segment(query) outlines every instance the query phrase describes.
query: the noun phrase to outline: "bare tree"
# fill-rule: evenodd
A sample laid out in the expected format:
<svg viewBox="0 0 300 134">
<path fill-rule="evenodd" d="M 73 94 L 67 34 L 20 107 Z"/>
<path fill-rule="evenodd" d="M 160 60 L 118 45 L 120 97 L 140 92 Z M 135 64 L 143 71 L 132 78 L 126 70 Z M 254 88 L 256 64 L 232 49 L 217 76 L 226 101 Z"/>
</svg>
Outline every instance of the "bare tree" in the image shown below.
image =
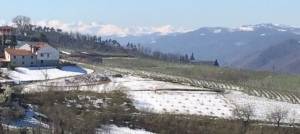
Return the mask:
<svg viewBox="0 0 300 134">
<path fill-rule="evenodd" d="M 47 68 L 44 73 L 44 71 L 42 71 L 45 81 L 46 79 L 47 81 L 50 77 L 47 71 Z"/>
<path fill-rule="evenodd" d="M 233 111 L 233 116 L 234 116 L 242 121 L 242 126 L 240 134 L 241 132 L 241 134 L 245 134 L 247 131 L 247 129 L 250 124 L 250 119 L 253 115 L 254 117 L 254 111 L 252 106 L 248 104 L 249 105 L 237 106 Z"/>
<path fill-rule="evenodd" d="M 26 16 L 19 15 L 15 17 L 12 19 L 12 22 L 17 25 L 18 28 L 17 28 L 19 32 L 23 35 L 24 35 L 26 28 L 31 24 L 31 20 L 30 18 Z"/>
<path fill-rule="evenodd" d="M 250 124 L 250 118 L 254 116 L 254 111 L 252 106 L 250 105 L 246 105 L 242 106 L 237 106 L 233 111 L 233 115 L 238 118 L 243 122 L 243 126 L 246 127 Z"/>
<path fill-rule="evenodd" d="M 275 109 L 268 114 L 267 115 L 267 119 L 268 117 L 269 121 L 274 121 L 277 125 L 277 127 L 280 127 L 280 124 L 282 121 L 283 120 L 286 118 L 287 118 L 288 114 L 288 110 L 285 109 L 281 107 L 276 107 Z"/>
</svg>

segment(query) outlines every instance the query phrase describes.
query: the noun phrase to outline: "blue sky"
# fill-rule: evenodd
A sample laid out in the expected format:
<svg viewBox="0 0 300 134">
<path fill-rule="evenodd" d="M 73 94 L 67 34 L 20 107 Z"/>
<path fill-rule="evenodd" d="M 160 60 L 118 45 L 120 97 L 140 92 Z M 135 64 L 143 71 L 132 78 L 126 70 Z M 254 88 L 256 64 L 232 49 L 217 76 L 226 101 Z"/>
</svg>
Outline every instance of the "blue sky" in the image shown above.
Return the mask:
<svg viewBox="0 0 300 134">
<path fill-rule="evenodd" d="M 101 28 L 106 28 L 106 32 L 111 29 L 124 31 L 119 33 L 133 32 L 140 28 L 144 29 L 138 32 L 149 32 L 157 30 L 174 31 L 194 30 L 203 27 L 219 26 L 226 27 L 235 27 L 247 24 L 274 23 L 296 26 L 300 26 L 300 14 L 299 10 L 300 4 L 300 0 L 291 0 L 287 1 L 281 0 L 238 0 L 84 0 L 29 0 L 20 2 L 19 0 L 9 0 L 0 3 L 5 3 L 0 10 L 2 23 L 8 24 L 14 16 L 19 15 L 29 16 L 36 25 L 39 21 L 45 21 L 38 24 L 50 25 L 49 22 L 55 20 L 55 24 L 51 22 L 51 26 L 61 27 L 67 30 L 79 30 L 78 25 L 85 25 L 86 27 L 80 30 L 89 30 L 89 33 L 100 33 Z M 60 26 L 65 24 L 65 26 Z M 103 27 L 108 25 L 108 27 Z"/>
</svg>

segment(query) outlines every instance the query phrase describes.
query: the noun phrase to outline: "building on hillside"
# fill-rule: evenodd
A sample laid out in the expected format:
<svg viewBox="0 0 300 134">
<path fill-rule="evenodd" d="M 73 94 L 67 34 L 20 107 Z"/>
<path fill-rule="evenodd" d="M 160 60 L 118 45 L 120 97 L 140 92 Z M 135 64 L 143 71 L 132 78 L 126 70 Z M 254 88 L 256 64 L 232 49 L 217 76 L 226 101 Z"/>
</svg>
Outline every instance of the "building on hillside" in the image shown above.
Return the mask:
<svg viewBox="0 0 300 134">
<path fill-rule="evenodd" d="M 33 53 L 31 51 L 25 50 L 20 50 L 12 48 L 7 48 L 3 51 L 5 51 L 5 57 L 6 61 L 10 62 L 13 65 L 18 66 L 22 66 L 26 67 L 31 66 L 36 66 L 37 60 L 37 56 Z"/>
<path fill-rule="evenodd" d="M 16 28 L 14 28 L 10 26 L 1 26 L 0 29 L 0 35 L 11 35 L 16 33 Z"/>
<path fill-rule="evenodd" d="M 18 48 L 5 48 L 4 51 L 4 61 L 9 62 L 14 65 L 17 66 L 25 67 L 34 66 L 57 66 L 59 63 L 59 51 L 46 43 L 41 43 L 37 45 L 35 44 L 37 43 L 33 43 L 33 45 L 27 44 L 29 43 L 25 43 L 22 45 L 18 46 Z"/>
</svg>

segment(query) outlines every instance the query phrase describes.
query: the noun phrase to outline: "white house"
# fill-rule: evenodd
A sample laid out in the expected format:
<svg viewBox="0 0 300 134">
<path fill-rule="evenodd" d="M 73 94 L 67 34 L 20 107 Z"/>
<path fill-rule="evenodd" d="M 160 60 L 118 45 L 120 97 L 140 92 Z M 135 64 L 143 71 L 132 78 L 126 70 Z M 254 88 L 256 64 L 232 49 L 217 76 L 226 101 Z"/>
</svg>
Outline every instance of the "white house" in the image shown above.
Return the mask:
<svg viewBox="0 0 300 134">
<path fill-rule="evenodd" d="M 7 61 L 16 66 L 57 66 L 59 63 L 59 51 L 55 48 L 54 48 L 47 43 L 39 42 L 36 42 L 32 43 L 22 43 L 18 45 L 14 48 L 10 48 L 4 49 L 5 59 Z"/>
<path fill-rule="evenodd" d="M 59 61 L 59 51 L 56 49 L 47 44 L 43 44 L 36 47 L 33 47 L 31 48 L 34 53 L 36 54 L 37 58 L 37 65 L 40 66 L 45 66 L 58 65 Z"/>
</svg>

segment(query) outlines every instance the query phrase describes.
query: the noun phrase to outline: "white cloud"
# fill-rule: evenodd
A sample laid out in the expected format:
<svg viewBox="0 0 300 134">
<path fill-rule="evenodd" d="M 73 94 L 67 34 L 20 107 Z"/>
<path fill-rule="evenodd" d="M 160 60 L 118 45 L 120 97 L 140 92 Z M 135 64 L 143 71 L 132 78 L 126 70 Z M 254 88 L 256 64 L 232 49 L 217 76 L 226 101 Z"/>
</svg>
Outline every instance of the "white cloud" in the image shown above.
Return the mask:
<svg viewBox="0 0 300 134">
<path fill-rule="evenodd" d="M 41 26 L 42 27 L 46 26 L 48 27 L 52 27 L 56 29 L 62 29 L 62 31 L 67 32 L 71 32 L 69 31 L 75 32 L 79 32 L 83 34 L 93 34 L 101 36 L 115 35 L 120 36 L 135 35 L 139 35 L 155 33 L 165 34 L 177 32 L 185 32 L 189 31 L 182 28 L 177 28 L 170 26 L 172 25 L 167 25 L 159 27 L 143 27 L 139 26 L 125 27 L 117 26 L 113 24 L 100 24 L 96 22 L 88 23 L 87 23 L 80 21 L 74 21 L 70 23 L 62 22 L 58 20 L 48 20 L 44 19 L 39 21 L 33 22 L 33 25 Z M 0 26 L 3 25 L 12 25 L 11 21 L 8 23 L 4 20 L 0 20 Z"/>
<path fill-rule="evenodd" d="M 5 25 L 16 27 L 14 23 L 10 22 L 6 22 L 5 20 L 0 20 L 0 26 L 7 26 Z"/>
<path fill-rule="evenodd" d="M 5 20 L 0 20 L 0 26 L 2 26 L 6 24 Z"/>
<path fill-rule="evenodd" d="M 158 32 L 163 34 L 167 34 L 171 32 L 172 32 L 172 27 L 170 25 L 166 25 L 166 26 L 159 27 L 155 28 L 156 27 L 152 28 L 153 32 Z"/>
<path fill-rule="evenodd" d="M 110 24 L 106 25 L 101 25 L 98 33 L 100 35 L 105 35 L 103 36 L 108 35 L 113 35 L 124 36 L 128 35 L 129 31 L 129 29 L 128 28 L 124 28 L 118 27 L 115 25 Z"/>
<path fill-rule="evenodd" d="M 35 24 L 42 27 L 43 27 L 47 25 L 47 20 L 42 20 L 40 21 L 39 21 Z"/>
</svg>

